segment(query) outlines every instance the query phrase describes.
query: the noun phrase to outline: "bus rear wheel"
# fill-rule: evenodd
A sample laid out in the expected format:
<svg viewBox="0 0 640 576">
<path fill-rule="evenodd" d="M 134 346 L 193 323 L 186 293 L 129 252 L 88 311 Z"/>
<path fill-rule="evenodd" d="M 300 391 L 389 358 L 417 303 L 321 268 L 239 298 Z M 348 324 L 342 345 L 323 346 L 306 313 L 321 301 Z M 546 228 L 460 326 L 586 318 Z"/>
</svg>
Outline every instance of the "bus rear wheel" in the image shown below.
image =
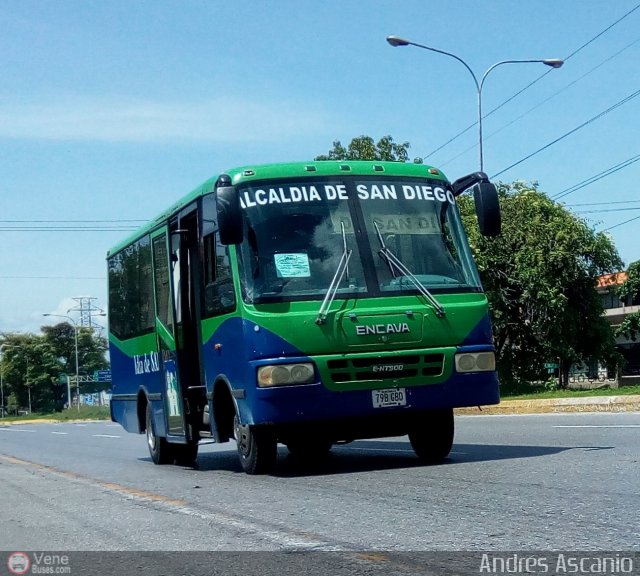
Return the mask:
<svg viewBox="0 0 640 576">
<path fill-rule="evenodd" d="M 237 444 L 238 455 L 243 469 L 246 473 L 252 475 L 269 473 L 275 464 L 277 453 L 277 443 L 276 436 L 268 429 L 264 427 L 245 425 L 241 424 L 236 414 L 234 421 L 234 433 Z"/>
<path fill-rule="evenodd" d="M 454 422 L 453 409 L 443 409 L 439 410 L 434 410 L 423 414 L 420 421 L 414 421 L 411 426 L 409 433 L 409 439 L 412 447 L 417 456 L 425 462 L 434 463 L 444 460 L 450 452 L 453 444 L 454 432 Z"/>
<path fill-rule="evenodd" d="M 169 464 L 173 462 L 174 458 L 171 450 L 172 446 L 167 442 L 166 438 L 157 436 L 153 419 L 151 405 L 148 403 L 146 407 L 146 431 L 147 443 L 150 455 L 153 463 L 159 465 Z"/>
</svg>

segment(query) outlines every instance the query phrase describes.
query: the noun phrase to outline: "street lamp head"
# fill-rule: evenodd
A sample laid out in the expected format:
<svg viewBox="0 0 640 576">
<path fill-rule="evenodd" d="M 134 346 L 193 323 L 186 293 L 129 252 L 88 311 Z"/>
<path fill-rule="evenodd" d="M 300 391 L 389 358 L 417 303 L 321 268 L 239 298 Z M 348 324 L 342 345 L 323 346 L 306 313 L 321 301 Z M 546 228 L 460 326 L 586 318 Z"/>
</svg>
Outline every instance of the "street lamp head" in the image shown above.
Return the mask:
<svg viewBox="0 0 640 576">
<path fill-rule="evenodd" d="M 564 60 L 560 59 L 544 59 L 543 62 L 544 64 L 553 68 L 560 68 L 564 64 Z"/>
<path fill-rule="evenodd" d="M 390 45 L 394 47 L 401 46 L 406 46 L 410 44 L 410 42 L 404 39 L 391 35 L 386 38 L 386 40 Z"/>
</svg>

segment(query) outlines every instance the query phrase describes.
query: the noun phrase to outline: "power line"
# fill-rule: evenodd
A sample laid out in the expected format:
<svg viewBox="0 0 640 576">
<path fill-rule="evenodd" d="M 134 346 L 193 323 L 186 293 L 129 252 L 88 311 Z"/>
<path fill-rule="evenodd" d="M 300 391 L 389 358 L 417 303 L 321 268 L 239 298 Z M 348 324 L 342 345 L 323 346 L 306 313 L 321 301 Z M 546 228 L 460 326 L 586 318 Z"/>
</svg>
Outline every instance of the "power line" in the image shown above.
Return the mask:
<svg viewBox="0 0 640 576">
<path fill-rule="evenodd" d="M 595 41 L 639 8 L 640 4 L 638 4 L 617 20 L 596 35 L 566 57 L 564 59 L 565 62 Z M 504 106 L 543 78 L 553 70 L 549 69 L 542 74 L 523 88 L 494 108 L 486 114 L 482 116 L 483 119 L 489 116 Z M 477 125 L 477 121 L 460 132 L 443 144 L 425 156 L 423 156 L 423 159 L 430 157 L 454 141 Z"/>
<path fill-rule="evenodd" d="M 77 220 L 68 220 L 33 219 L 29 220 L 0 220 L 0 232 L 132 232 L 139 228 L 146 220 L 137 219 L 115 220 L 108 219 L 98 220 L 89 220 L 85 219 Z"/>
<path fill-rule="evenodd" d="M 640 219 L 640 215 L 632 218 L 605 229 L 602 231 L 608 231 L 618 227 L 636 220 Z"/>
<path fill-rule="evenodd" d="M 120 224 L 129 223 L 143 223 L 148 220 L 131 219 L 106 220 L 89 220 L 85 219 L 77 220 L 48 220 L 0 220 L 0 223 L 78 223 L 82 224 L 97 223 L 116 223 Z"/>
<path fill-rule="evenodd" d="M 24 227 L 18 227 L 0 226 L 0 232 L 130 232 L 135 231 L 138 227 L 53 227 L 55 226 L 47 227 Z"/>
<path fill-rule="evenodd" d="M 639 154 L 618 164 L 606 169 L 601 172 L 586 179 L 552 196 L 551 199 L 556 200 L 567 196 L 576 191 L 617 172 L 630 165 L 640 160 L 640 154 Z"/>
<path fill-rule="evenodd" d="M 482 139 L 486 141 L 517 122 L 535 110 L 539 108 L 560 94 L 576 84 L 634 45 L 640 42 L 640 38 L 638 38 L 614 54 L 604 60 L 594 67 L 559 90 L 555 92 L 509 122 L 494 131 Z M 439 162 L 438 166 L 443 168 L 453 161 L 475 148 L 478 144 L 473 144 L 455 156 L 443 162 Z M 547 73 L 551 72 L 550 69 Z"/>
<path fill-rule="evenodd" d="M 102 281 L 106 280 L 106 277 L 94 277 L 86 276 L 88 277 L 68 276 L 26 276 L 4 275 L 0 275 L 0 279 L 13 279 L 36 280 L 97 280 Z"/>
<path fill-rule="evenodd" d="M 609 209 L 587 210 L 577 210 L 573 212 L 584 214 L 591 213 L 598 213 L 621 212 L 626 212 L 631 211 L 640 210 L 640 207 L 628 207 L 626 208 L 613 208 Z"/>
<path fill-rule="evenodd" d="M 492 179 L 500 175 L 514 167 L 522 163 L 536 155 L 588 125 L 625 104 L 640 95 L 640 90 L 636 91 L 595 116 L 586 121 L 535 151 L 491 176 Z"/>
<path fill-rule="evenodd" d="M 573 204 L 568 204 L 564 206 L 571 207 L 589 206 L 610 205 L 621 204 L 636 203 L 640 203 L 640 200 L 626 200 L 622 201 L 604 202 L 585 203 Z"/>
</svg>

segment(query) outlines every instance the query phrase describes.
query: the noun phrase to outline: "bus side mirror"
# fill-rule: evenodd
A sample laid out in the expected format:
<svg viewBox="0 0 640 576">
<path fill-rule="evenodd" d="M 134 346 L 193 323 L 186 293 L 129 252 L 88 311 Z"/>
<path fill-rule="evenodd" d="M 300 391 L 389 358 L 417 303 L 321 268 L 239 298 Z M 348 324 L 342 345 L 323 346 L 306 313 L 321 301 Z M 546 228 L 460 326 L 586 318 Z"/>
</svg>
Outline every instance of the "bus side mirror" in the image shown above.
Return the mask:
<svg viewBox="0 0 640 576">
<path fill-rule="evenodd" d="M 243 216 L 238 193 L 234 187 L 229 186 L 227 187 L 218 187 L 216 193 L 216 205 L 218 224 L 219 237 L 221 244 L 225 245 L 240 244 L 243 239 Z"/>
<path fill-rule="evenodd" d="M 500 235 L 501 231 L 501 215 L 498 192 L 496 186 L 489 181 L 476 183 L 473 188 L 474 199 L 479 228 L 482 235 L 492 237 Z"/>
</svg>

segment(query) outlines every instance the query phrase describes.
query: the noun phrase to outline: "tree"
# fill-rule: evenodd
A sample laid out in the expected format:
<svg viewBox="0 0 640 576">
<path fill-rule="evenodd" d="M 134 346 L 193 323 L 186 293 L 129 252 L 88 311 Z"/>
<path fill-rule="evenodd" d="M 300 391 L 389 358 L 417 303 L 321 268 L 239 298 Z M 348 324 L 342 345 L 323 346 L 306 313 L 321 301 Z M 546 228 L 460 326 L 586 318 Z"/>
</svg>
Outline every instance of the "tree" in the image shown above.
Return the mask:
<svg viewBox="0 0 640 576">
<path fill-rule="evenodd" d="M 480 236 L 474 214 L 473 200 L 465 195 L 458 200 L 471 245 L 491 307 L 494 326 L 494 336 L 501 379 L 507 384 L 539 378 L 545 361 L 560 360 L 560 386 L 567 386 L 570 366 L 578 361 L 585 362 L 594 357 L 610 363 L 616 356 L 612 329 L 604 318 L 602 302 L 596 291 L 596 280 L 599 275 L 619 270 L 622 263 L 615 247 L 608 236 L 596 232 L 580 219 L 539 191 L 536 184 L 515 183 L 499 185 L 502 214 L 502 235 L 493 239 Z"/>
<path fill-rule="evenodd" d="M 384 136 L 376 144 L 370 136 L 363 135 L 352 139 L 347 148 L 343 147 L 340 141 L 334 141 L 332 150 L 326 155 L 317 156 L 315 160 L 375 160 L 384 161 L 407 162 L 409 158 L 408 151 L 410 145 L 407 141 L 401 144 L 395 143 L 390 135 Z M 415 158 L 414 163 L 422 163 L 422 158 Z"/>
<path fill-rule="evenodd" d="M 628 304 L 640 304 L 640 261 L 636 261 L 629 265 L 627 279 L 617 290 L 617 294 L 620 299 Z M 616 336 L 620 336 L 631 340 L 635 342 L 640 331 L 640 312 L 635 312 L 626 315 L 623 321 L 616 329 Z"/>
<path fill-rule="evenodd" d="M 30 407 L 34 411 L 48 411 L 54 408 L 55 400 L 50 384 L 50 379 L 57 370 L 55 358 L 50 348 L 43 343 L 41 338 L 32 334 L 15 334 L 10 333 L 1 335 L 0 342 L 2 346 L 2 364 L 1 368 L 5 387 L 5 396 L 11 400 L 7 403 L 17 406 Z"/>
<path fill-rule="evenodd" d="M 75 351 L 75 327 L 66 321 L 52 326 L 45 326 L 41 327 L 43 334 L 43 340 L 51 346 L 57 359 L 58 406 L 62 406 L 67 400 L 67 390 L 66 383 L 60 381 L 60 374 L 75 375 L 76 364 Z M 104 337 L 96 334 L 95 329 L 84 327 L 78 327 L 78 363 L 79 375 L 92 375 L 95 371 L 107 368 L 108 364 L 105 359 L 107 347 L 107 342 Z"/>
<path fill-rule="evenodd" d="M 15 407 L 28 407 L 30 395 L 32 412 L 50 412 L 62 409 L 67 400 L 67 385 L 60 378 L 62 374 L 75 374 L 75 328 L 68 323 L 63 323 L 53 326 L 42 326 L 43 335 L 8 333 L 0 335 L 0 344 L 2 348 L 1 366 L 5 395 Z M 105 356 L 107 345 L 105 338 L 101 336 L 96 336 L 92 329 L 80 327 L 78 331 L 78 363 L 81 374 L 91 374 L 96 370 L 103 369 L 108 366 Z"/>
</svg>

